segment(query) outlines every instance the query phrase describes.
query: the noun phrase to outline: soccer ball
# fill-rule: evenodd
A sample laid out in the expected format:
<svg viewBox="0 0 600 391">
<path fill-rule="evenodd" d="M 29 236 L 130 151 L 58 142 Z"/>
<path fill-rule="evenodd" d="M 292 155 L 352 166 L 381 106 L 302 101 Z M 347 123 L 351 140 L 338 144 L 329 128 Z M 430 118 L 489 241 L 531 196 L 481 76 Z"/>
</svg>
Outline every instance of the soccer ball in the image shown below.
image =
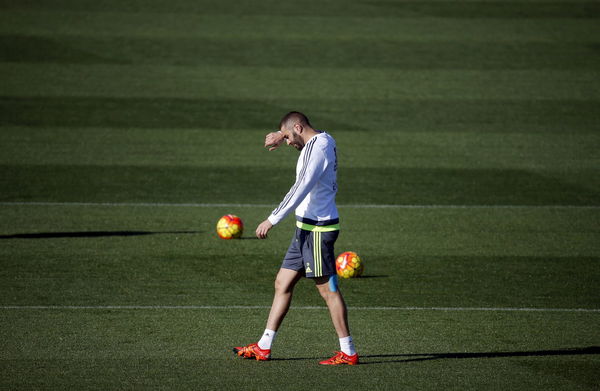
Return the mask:
<svg viewBox="0 0 600 391">
<path fill-rule="evenodd" d="M 242 220 L 238 217 L 232 214 L 228 214 L 220 218 L 217 224 L 216 230 L 219 237 L 223 239 L 231 239 L 240 238 L 243 232 L 243 224 Z"/>
<path fill-rule="evenodd" d="M 336 270 L 339 277 L 344 278 L 352 278 L 361 276 L 364 270 L 364 266 L 360 258 L 356 253 L 351 251 L 341 253 L 336 260 Z"/>
</svg>

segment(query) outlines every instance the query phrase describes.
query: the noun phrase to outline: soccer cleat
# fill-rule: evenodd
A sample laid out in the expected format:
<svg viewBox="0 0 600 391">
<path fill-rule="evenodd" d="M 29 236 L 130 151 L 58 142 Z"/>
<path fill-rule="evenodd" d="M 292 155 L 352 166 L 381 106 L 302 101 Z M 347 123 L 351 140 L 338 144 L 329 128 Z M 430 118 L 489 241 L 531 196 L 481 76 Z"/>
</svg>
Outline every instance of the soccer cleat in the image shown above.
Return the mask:
<svg viewBox="0 0 600 391">
<path fill-rule="evenodd" d="M 346 354 L 342 352 L 337 352 L 337 354 L 329 359 L 320 362 L 321 365 L 345 365 L 343 364 L 352 365 L 357 365 L 359 362 L 359 358 L 357 353 L 351 356 Z"/>
<path fill-rule="evenodd" d="M 234 353 L 238 356 L 248 359 L 254 358 L 258 361 L 268 361 L 270 358 L 270 349 L 263 349 L 259 348 L 257 343 L 255 343 L 242 347 L 237 347 L 233 348 Z"/>
</svg>

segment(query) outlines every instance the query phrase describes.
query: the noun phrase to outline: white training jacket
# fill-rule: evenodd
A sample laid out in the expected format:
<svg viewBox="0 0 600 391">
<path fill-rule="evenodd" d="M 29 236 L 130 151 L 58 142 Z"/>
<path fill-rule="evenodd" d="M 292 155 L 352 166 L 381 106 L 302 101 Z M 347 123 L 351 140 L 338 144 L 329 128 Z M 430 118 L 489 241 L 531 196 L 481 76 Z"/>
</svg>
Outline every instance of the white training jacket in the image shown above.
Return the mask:
<svg viewBox="0 0 600 391">
<path fill-rule="evenodd" d="M 277 208 L 271 214 L 267 219 L 274 225 L 278 223 L 295 208 L 296 220 L 306 226 L 331 226 L 339 223 L 339 217 L 335 201 L 337 190 L 337 161 L 335 140 L 328 133 L 322 132 L 310 138 L 301 151 L 296 168 L 296 181 Z"/>
</svg>

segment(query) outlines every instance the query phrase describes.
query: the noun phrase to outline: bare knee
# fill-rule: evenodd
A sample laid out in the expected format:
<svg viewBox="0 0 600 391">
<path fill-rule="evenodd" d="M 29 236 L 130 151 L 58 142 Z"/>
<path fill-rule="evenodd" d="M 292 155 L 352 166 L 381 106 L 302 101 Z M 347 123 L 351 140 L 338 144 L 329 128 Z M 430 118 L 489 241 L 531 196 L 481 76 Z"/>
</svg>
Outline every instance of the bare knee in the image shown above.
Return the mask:
<svg viewBox="0 0 600 391">
<path fill-rule="evenodd" d="M 328 276 L 320 277 L 314 278 L 315 285 L 319 292 L 323 298 L 330 296 L 331 293 L 337 293 L 338 289 L 337 285 L 336 280 L 333 280 L 334 284 L 332 284 L 332 277 Z"/>
<path fill-rule="evenodd" d="M 339 291 L 340 290 L 332 291 L 331 289 L 329 285 L 330 284 L 318 284 L 317 288 L 322 298 L 327 302 L 337 299 L 341 295 Z"/>
<path fill-rule="evenodd" d="M 275 280 L 274 284 L 275 294 L 287 294 L 292 292 L 296 283 L 299 279 L 295 276 L 290 277 L 287 273 L 279 273 Z"/>
<path fill-rule="evenodd" d="M 328 301 L 331 292 L 326 288 L 320 287 L 319 285 L 318 290 L 322 298 L 326 301 Z"/>
<path fill-rule="evenodd" d="M 289 284 L 277 278 L 274 283 L 274 288 L 276 293 L 285 293 L 289 291 Z"/>
</svg>

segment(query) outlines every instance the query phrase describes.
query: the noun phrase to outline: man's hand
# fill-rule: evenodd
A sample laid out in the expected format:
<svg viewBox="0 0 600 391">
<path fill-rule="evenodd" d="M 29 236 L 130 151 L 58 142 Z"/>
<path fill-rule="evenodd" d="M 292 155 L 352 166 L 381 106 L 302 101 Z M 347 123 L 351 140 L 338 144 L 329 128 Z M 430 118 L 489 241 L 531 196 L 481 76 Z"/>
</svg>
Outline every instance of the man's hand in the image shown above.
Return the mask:
<svg viewBox="0 0 600 391">
<path fill-rule="evenodd" d="M 259 225 L 256 230 L 256 236 L 260 239 L 266 239 L 267 237 L 268 232 L 273 226 L 269 220 L 268 219 L 259 224 Z"/>
<path fill-rule="evenodd" d="M 265 147 L 270 149 L 268 151 L 272 151 L 276 149 L 283 143 L 284 139 L 284 135 L 280 132 L 271 132 L 266 135 L 265 140 Z"/>
</svg>

